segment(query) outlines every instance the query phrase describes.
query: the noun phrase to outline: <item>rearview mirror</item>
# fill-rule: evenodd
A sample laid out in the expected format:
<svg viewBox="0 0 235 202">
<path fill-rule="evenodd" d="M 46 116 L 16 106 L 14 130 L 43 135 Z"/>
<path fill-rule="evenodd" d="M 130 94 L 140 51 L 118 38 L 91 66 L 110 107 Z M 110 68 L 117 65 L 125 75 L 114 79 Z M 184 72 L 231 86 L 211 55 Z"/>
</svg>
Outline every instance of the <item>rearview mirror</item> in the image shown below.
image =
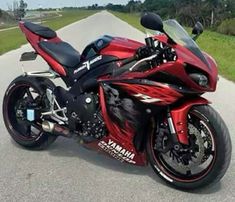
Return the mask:
<svg viewBox="0 0 235 202">
<path fill-rule="evenodd" d="M 141 18 L 141 25 L 148 29 L 154 30 L 157 31 L 164 32 L 163 28 L 163 24 L 162 20 L 160 16 L 154 13 L 145 13 Z"/>
<path fill-rule="evenodd" d="M 203 33 L 203 29 L 204 29 L 202 24 L 199 22 L 197 22 L 193 28 L 192 33 L 193 35 L 197 35 L 198 36 Z"/>
</svg>

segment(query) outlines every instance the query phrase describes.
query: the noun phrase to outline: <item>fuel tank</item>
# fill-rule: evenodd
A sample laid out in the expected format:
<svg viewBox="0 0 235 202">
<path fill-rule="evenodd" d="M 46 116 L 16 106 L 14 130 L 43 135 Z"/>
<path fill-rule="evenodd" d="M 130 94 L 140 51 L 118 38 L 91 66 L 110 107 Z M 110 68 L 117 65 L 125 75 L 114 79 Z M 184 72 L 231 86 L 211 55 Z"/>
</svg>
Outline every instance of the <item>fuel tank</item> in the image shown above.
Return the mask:
<svg viewBox="0 0 235 202">
<path fill-rule="evenodd" d="M 89 44 L 84 50 L 81 56 L 81 64 L 75 69 L 68 69 L 69 81 L 69 85 L 74 87 L 70 90 L 78 92 L 78 88 L 80 88 L 79 92 L 88 91 L 98 87 L 97 79 L 102 76 L 112 74 L 114 69 L 119 67 L 117 63 L 120 60 L 131 57 L 135 54 L 137 49 L 143 45 L 142 43 L 128 39 L 124 38 L 117 37 L 113 37 L 106 35 Z"/>
<path fill-rule="evenodd" d="M 89 44 L 84 50 L 82 54 L 82 59 L 86 59 L 96 56 L 94 55 L 113 56 L 119 59 L 123 59 L 128 58 L 133 56 L 138 48 L 145 45 L 141 43 L 136 41 L 125 38 L 108 36 L 109 35 L 106 35 Z"/>
</svg>

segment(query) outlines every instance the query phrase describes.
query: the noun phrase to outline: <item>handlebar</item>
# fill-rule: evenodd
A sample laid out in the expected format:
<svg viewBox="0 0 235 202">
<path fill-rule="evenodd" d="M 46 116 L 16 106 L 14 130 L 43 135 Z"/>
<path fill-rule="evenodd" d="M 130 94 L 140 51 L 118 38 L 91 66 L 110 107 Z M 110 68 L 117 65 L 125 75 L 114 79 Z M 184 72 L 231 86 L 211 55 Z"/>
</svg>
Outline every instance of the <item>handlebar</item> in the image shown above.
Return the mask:
<svg viewBox="0 0 235 202">
<path fill-rule="evenodd" d="M 122 74 L 123 73 L 127 71 L 131 71 L 133 70 L 133 66 L 135 67 L 137 65 L 131 65 L 131 66 L 127 64 L 129 64 L 137 60 L 139 60 L 139 62 L 137 62 L 138 65 L 141 60 L 141 63 L 144 58 L 149 58 L 150 55 L 151 57 L 151 51 L 149 47 L 147 46 L 142 46 L 144 47 L 140 47 L 136 52 L 135 55 L 129 58 L 125 59 L 121 61 L 121 66 L 123 66 L 128 65 L 125 67 L 119 68 L 120 69 L 115 69 L 114 73 L 113 71 L 113 76 L 117 76 Z"/>
<path fill-rule="evenodd" d="M 117 76 L 127 71 L 133 71 L 139 64 L 143 62 L 148 61 L 159 58 L 168 48 L 168 46 L 162 47 L 155 47 L 152 37 L 148 37 L 150 38 L 146 38 L 146 45 L 142 47 L 138 48 L 134 56 L 131 57 L 123 60 L 121 61 L 121 65 L 119 66 L 126 66 L 114 70 L 113 75 L 113 76 Z M 135 61 L 137 61 L 136 63 L 132 65 L 127 65 L 130 64 Z"/>
<path fill-rule="evenodd" d="M 132 62 L 138 59 L 136 53 L 135 55 L 129 58 L 122 60 L 121 65 L 122 63 L 122 67 L 123 66 Z"/>
<path fill-rule="evenodd" d="M 121 66 L 122 66 L 126 65 L 126 67 L 115 68 L 113 72 L 113 76 L 118 76 L 125 72 L 129 70 L 130 66 L 130 65 L 127 64 L 130 64 L 136 60 L 137 60 L 136 55 L 135 55 L 131 57 L 123 60 L 121 62 Z"/>
</svg>

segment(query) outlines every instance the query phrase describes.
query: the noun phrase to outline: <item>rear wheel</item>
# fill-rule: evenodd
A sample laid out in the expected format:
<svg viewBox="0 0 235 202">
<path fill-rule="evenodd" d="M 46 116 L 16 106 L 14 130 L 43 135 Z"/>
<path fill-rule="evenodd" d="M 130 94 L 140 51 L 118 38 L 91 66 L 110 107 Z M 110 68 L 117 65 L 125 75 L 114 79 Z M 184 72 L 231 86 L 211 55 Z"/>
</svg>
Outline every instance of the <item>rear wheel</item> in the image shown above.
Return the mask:
<svg viewBox="0 0 235 202">
<path fill-rule="evenodd" d="M 53 89 L 55 86 L 50 80 L 41 78 L 25 77 L 22 76 L 15 79 L 9 86 L 5 94 L 3 105 L 3 115 L 5 124 L 8 131 L 13 139 L 19 144 L 24 147 L 29 149 L 40 150 L 45 148 L 55 141 L 57 137 L 50 134 L 43 132 L 41 125 L 42 121 L 40 117 L 40 113 L 44 110 L 48 108 L 47 98 L 45 97 L 46 93 L 46 89 L 49 88 Z"/>
<path fill-rule="evenodd" d="M 147 152 L 150 163 L 157 174 L 168 183 L 169 183 L 177 188 L 184 189 L 192 189 L 201 188 L 207 185 L 218 182 L 224 175 L 229 165 L 231 158 L 231 142 L 228 130 L 224 122 L 221 118 L 218 113 L 209 106 L 196 106 L 191 109 L 188 114 L 188 122 L 189 146 L 182 145 L 182 150 L 177 150 L 173 147 L 171 147 L 169 135 L 168 127 L 161 123 L 161 129 L 157 132 L 152 133 L 149 137 L 147 144 Z M 158 142 L 162 140 L 162 144 Z"/>
</svg>

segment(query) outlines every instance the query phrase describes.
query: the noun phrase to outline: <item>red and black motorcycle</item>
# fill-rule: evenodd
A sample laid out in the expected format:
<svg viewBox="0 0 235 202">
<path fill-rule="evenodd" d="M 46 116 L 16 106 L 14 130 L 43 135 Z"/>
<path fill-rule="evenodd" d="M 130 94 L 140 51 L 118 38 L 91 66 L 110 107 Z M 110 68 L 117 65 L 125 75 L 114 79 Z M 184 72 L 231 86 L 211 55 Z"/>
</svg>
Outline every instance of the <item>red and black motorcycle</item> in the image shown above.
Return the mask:
<svg viewBox="0 0 235 202">
<path fill-rule="evenodd" d="M 215 60 L 207 54 L 201 51 L 194 41 L 204 30 L 199 22 L 194 26 L 192 39 L 187 33 L 175 20 L 168 20 L 163 23 L 158 15 L 151 13 L 145 13 L 141 19 L 141 24 L 146 28 L 158 31 L 154 37 L 147 36 L 145 44 L 124 38 L 104 36 L 88 45 L 81 55 L 71 46 L 60 39 L 54 31 L 49 28 L 27 22 L 20 22 L 19 26 L 35 51 L 22 54 L 21 61 L 35 60 L 38 54 L 49 64 L 49 70 L 42 72 L 26 72 L 11 83 L 6 91 L 3 106 L 3 112 L 5 124 L 12 138 L 23 147 L 31 149 L 43 149 L 55 141 L 58 136 L 73 137 L 78 138 L 83 145 L 98 151 L 102 151 L 123 162 L 144 166 L 149 162 L 157 174 L 164 180 L 175 187 L 183 189 L 196 189 L 217 182 L 223 177 L 229 165 L 231 157 L 231 142 L 228 129 L 218 113 L 209 106 L 210 102 L 200 96 L 204 93 L 215 91 L 218 78 L 217 66 Z M 67 88 L 56 86 L 51 80 L 59 77 L 65 82 Z"/>
</svg>

